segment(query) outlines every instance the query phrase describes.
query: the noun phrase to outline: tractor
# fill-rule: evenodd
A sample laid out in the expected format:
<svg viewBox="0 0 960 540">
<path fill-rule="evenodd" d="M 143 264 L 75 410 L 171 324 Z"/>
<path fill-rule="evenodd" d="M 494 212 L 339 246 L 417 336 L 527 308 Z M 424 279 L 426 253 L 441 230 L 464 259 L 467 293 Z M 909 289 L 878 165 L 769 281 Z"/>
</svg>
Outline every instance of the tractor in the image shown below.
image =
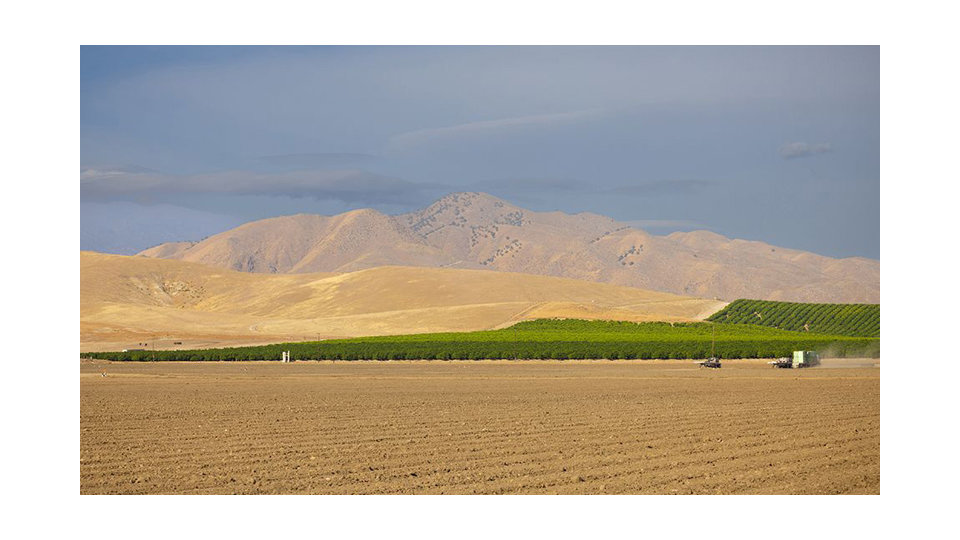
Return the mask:
<svg viewBox="0 0 960 540">
<path fill-rule="evenodd" d="M 718 369 L 722 367 L 721 361 L 716 357 L 711 357 L 704 361 L 698 362 L 699 366 L 702 367 Z"/>
<path fill-rule="evenodd" d="M 715 356 L 715 326 L 711 326 L 712 332 L 711 353 L 711 357 L 704 361 L 698 362 L 696 363 L 701 367 L 711 368 L 714 369 L 720 369 L 722 366 L 721 362 L 718 357 Z"/>
</svg>

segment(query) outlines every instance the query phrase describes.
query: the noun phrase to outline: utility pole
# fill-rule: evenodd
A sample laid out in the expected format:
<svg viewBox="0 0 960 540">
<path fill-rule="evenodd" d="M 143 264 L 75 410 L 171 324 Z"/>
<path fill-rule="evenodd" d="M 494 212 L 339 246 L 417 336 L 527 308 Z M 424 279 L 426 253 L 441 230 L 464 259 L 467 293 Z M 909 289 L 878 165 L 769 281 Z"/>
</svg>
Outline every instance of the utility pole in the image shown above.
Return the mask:
<svg viewBox="0 0 960 540">
<path fill-rule="evenodd" d="M 715 325 L 711 324 L 712 332 L 712 340 L 711 353 L 711 357 L 715 357 Z"/>
</svg>

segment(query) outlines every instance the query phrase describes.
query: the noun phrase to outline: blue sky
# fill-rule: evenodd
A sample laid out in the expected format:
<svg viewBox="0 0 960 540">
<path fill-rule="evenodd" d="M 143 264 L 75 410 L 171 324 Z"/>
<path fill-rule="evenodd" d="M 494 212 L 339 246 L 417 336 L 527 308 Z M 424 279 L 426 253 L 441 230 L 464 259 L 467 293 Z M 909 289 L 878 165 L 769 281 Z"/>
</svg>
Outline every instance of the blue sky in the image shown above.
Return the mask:
<svg viewBox="0 0 960 540">
<path fill-rule="evenodd" d="M 250 220 L 301 212 L 330 214 L 367 206 L 391 213 L 410 211 L 452 191 L 485 191 L 534 210 L 588 211 L 608 215 L 657 234 L 697 229 L 835 256 L 879 257 L 879 47 L 173 47 L 81 47 L 81 248 L 129 254 L 166 240 L 195 240 Z"/>
</svg>

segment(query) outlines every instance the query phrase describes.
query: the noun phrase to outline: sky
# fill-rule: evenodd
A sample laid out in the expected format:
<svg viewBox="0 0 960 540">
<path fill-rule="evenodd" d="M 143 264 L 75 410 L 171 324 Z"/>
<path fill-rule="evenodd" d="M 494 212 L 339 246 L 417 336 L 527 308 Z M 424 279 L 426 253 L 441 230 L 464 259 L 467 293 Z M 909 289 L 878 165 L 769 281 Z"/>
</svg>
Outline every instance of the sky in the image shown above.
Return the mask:
<svg viewBox="0 0 960 540">
<path fill-rule="evenodd" d="M 880 118 L 879 47 L 446 47 L 279 47 L 83 46 L 80 51 L 81 249 L 130 254 L 165 241 L 197 240 L 255 219 L 300 213 L 333 214 L 368 206 L 393 215 L 417 209 L 452 191 L 483 191 L 534 211 L 598 212 L 655 234 L 701 229 L 835 257 L 861 256 L 880 259 Z"/>
</svg>

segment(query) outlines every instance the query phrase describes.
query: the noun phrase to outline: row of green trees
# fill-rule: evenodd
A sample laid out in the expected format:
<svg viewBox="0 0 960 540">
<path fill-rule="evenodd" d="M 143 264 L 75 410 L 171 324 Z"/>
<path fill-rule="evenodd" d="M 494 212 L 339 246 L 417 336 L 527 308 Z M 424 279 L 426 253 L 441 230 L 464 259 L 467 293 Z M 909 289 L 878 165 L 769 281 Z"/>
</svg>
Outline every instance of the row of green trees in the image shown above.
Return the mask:
<svg viewBox="0 0 960 540">
<path fill-rule="evenodd" d="M 125 361 L 221 361 L 280 360 L 282 351 L 290 351 L 293 360 L 325 359 L 330 360 L 469 359 L 572 359 L 596 358 L 619 359 L 665 359 L 706 358 L 713 354 L 722 358 L 763 358 L 789 356 L 794 349 L 819 350 L 835 356 L 879 356 L 879 340 L 783 331 L 755 326 L 701 323 L 674 324 L 664 323 L 629 323 L 602 321 L 544 320 L 518 324 L 513 327 L 496 331 L 388 336 L 230 348 L 186 351 L 141 351 L 86 353 L 86 357 Z"/>
<path fill-rule="evenodd" d="M 800 331 L 824 334 L 860 337 L 880 337 L 880 306 L 876 304 L 824 304 L 783 302 L 741 299 L 733 302 L 722 310 L 711 316 L 708 320 L 720 323 L 758 325 L 793 331 Z"/>
</svg>

